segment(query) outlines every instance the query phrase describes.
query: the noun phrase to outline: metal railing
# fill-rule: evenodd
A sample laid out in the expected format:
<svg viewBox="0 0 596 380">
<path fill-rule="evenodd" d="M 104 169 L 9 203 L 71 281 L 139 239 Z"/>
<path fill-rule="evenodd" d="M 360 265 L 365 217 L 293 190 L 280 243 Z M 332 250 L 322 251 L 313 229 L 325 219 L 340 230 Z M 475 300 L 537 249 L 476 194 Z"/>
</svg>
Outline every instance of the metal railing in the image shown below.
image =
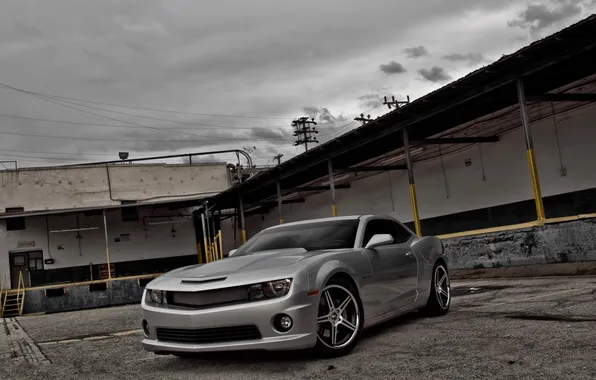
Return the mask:
<svg viewBox="0 0 596 380">
<path fill-rule="evenodd" d="M 223 259 L 223 246 L 222 231 L 220 230 L 215 236 L 212 241 L 206 241 L 206 246 L 205 250 L 207 263 L 211 262 L 216 260 Z"/>
<path fill-rule="evenodd" d="M 2 274 L 2 279 L 0 285 L 0 317 L 4 316 L 3 315 L 3 311 L 5 306 L 7 295 L 7 289 L 5 292 L 4 285 L 7 280 L 6 279 L 6 274 Z"/>
<path fill-rule="evenodd" d="M 24 302 L 25 294 L 25 287 L 23 275 L 23 271 L 19 272 L 19 277 L 17 291 L 17 297 L 18 315 L 21 316 L 23 311 Z"/>
</svg>

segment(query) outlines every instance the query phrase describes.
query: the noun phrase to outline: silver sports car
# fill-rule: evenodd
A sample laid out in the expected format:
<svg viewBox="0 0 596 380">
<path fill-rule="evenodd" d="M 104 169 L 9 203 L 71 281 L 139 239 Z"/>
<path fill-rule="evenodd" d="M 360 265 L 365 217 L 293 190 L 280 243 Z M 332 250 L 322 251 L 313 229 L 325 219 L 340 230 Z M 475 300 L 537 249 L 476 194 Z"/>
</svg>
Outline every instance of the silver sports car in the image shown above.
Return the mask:
<svg viewBox="0 0 596 380">
<path fill-rule="evenodd" d="M 443 244 L 437 237 L 419 237 L 397 220 L 386 216 L 365 215 L 310 220 L 279 225 L 261 231 L 224 259 L 201 265 L 188 266 L 171 271 L 153 280 L 147 285 L 142 298 L 142 324 L 145 337 L 142 343 L 145 349 L 160 354 L 170 354 L 185 357 L 201 352 L 237 350 L 287 350 L 312 348 L 320 355 L 330 357 L 345 355 L 356 345 L 364 329 L 402 314 L 419 310 L 430 316 L 444 315 L 449 310 L 451 298 L 450 282 Z"/>
</svg>

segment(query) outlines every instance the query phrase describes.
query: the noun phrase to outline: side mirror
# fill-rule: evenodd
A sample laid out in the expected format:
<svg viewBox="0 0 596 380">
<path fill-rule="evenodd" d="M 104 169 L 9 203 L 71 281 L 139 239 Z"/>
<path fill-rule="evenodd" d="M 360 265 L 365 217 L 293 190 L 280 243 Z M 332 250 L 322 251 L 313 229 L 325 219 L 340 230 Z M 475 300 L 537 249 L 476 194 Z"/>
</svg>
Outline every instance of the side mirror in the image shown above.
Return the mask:
<svg viewBox="0 0 596 380">
<path fill-rule="evenodd" d="M 394 240 L 392 236 L 389 234 L 376 234 L 370 239 L 365 248 L 368 249 L 374 249 L 377 247 L 392 244 Z"/>
<path fill-rule="evenodd" d="M 228 256 L 229 257 L 233 256 L 233 255 L 237 250 L 238 249 L 233 249 L 229 251 Z"/>
</svg>

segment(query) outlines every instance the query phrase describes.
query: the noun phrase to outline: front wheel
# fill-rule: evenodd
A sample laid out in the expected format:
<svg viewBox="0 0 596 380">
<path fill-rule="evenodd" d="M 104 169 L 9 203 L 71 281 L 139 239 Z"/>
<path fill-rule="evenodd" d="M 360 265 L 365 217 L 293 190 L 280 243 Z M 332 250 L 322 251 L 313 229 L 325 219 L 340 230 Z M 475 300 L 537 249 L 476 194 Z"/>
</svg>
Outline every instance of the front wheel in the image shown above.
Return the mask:
<svg viewBox="0 0 596 380">
<path fill-rule="evenodd" d="M 364 317 L 362 304 L 359 296 L 357 290 L 350 282 L 342 278 L 338 278 L 330 280 L 321 293 L 318 309 L 317 326 L 317 342 L 315 348 L 315 352 L 320 356 L 329 358 L 342 356 L 348 354 L 357 344 L 359 340 L 363 329 Z"/>
<path fill-rule="evenodd" d="M 449 311 L 451 300 L 451 291 L 449 275 L 446 267 L 444 263 L 440 262 L 433 267 L 431 286 L 429 297 L 426 305 L 423 311 L 429 316 L 440 316 L 444 315 Z"/>
</svg>

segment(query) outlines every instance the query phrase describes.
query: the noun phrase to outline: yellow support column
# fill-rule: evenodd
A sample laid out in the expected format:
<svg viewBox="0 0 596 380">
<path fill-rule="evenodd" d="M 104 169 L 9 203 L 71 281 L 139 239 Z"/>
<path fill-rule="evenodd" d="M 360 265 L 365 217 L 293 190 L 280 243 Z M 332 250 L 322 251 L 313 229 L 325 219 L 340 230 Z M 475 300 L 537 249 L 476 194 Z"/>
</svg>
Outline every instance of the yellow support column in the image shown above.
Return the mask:
<svg viewBox="0 0 596 380">
<path fill-rule="evenodd" d="M 406 159 L 406 161 L 408 172 L 409 183 L 410 195 L 412 206 L 414 219 L 415 231 L 418 236 L 422 236 L 420 218 L 417 199 L 413 169 L 413 166 L 411 158 L 409 140 L 408 132 L 406 128 L 404 128 L 402 133 Z"/>
<path fill-rule="evenodd" d="M 219 246 L 219 259 L 223 259 L 223 244 L 222 231 L 220 230 L 218 234 Z"/>
<path fill-rule="evenodd" d="M 240 216 L 241 228 L 242 244 L 246 243 L 247 239 L 247 235 L 246 230 L 244 212 L 244 207 L 242 198 L 240 196 L 239 201 L 239 208 Z"/>
<path fill-rule="evenodd" d="M 545 218 L 545 213 L 538 171 L 534 152 L 533 141 L 531 133 L 529 117 L 527 111 L 524 85 L 521 79 L 517 79 L 517 91 L 522 123 L 522 128 L 524 132 L 527 151 L 527 156 L 532 182 L 538 222 L 544 222 Z"/>
<path fill-rule="evenodd" d="M 106 262 L 108 274 L 108 280 L 111 280 L 111 270 L 110 257 L 108 239 L 107 220 L 106 215 L 106 211 L 104 208 L 103 213 L 104 233 L 105 242 L 106 258 L 107 264 Z"/>
<path fill-rule="evenodd" d="M 332 161 L 330 157 L 328 160 L 328 166 L 329 184 L 331 192 L 332 202 L 332 216 L 337 216 L 336 196 L 334 179 Z"/>
</svg>

